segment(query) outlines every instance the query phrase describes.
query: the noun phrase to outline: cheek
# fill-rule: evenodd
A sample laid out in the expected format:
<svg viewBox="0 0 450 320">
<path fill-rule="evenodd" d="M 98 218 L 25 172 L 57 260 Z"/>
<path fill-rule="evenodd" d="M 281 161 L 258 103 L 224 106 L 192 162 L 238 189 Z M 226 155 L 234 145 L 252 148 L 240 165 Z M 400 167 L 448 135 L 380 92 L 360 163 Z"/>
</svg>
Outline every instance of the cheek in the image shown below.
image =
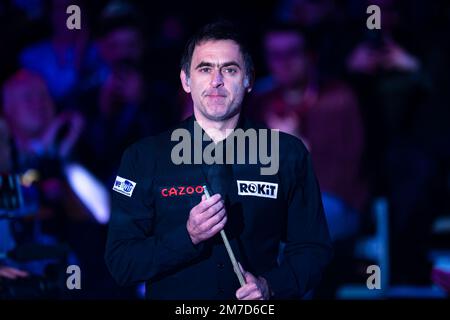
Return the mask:
<svg viewBox="0 0 450 320">
<path fill-rule="evenodd" d="M 234 100 L 241 99 L 245 93 L 245 89 L 242 83 L 234 83 L 232 87 L 232 91 L 231 93 Z"/>
<path fill-rule="evenodd" d="M 201 85 L 199 83 L 195 82 L 191 82 L 189 86 L 190 90 L 190 95 L 191 95 L 193 99 L 197 99 L 201 97 L 202 89 Z"/>
<path fill-rule="evenodd" d="M 190 79 L 189 86 L 191 90 L 191 93 L 199 95 L 208 87 L 208 84 L 207 79 L 205 79 L 201 77 L 194 77 L 196 78 L 191 77 Z"/>
</svg>

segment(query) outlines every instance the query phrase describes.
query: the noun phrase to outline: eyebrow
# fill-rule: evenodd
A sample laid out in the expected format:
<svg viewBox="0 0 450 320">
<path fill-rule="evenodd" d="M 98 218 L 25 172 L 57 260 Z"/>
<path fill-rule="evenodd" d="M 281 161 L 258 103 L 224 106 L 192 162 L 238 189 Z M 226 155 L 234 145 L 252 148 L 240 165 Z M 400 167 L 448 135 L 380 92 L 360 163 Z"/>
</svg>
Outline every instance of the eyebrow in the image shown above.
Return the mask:
<svg viewBox="0 0 450 320">
<path fill-rule="evenodd" d="M 241 67 L 238 63 L 234 61 L 226 62 L 222 64 L 218 65 L 219 64 L 214 64 L 209 62 L 201 61 L 195 68 L 196 70 L 201 68 L 204 67 L 212 67 L 216 66 L 220 68 L 232 66 L 236 66 L 237 68 L 241 69 Z"/>
</svg>

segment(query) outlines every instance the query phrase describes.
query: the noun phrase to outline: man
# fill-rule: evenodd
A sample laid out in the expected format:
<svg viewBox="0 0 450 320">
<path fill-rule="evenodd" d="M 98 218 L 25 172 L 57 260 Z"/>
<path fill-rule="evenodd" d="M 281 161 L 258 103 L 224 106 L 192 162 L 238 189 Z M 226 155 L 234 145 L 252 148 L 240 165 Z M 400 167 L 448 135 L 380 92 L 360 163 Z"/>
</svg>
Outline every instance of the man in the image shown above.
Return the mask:
<svg viewBox="0 0 450 320">
<path fill-rule="evenodd" d="M 164 87 L 159 79 L 150 79 L 144 67 L 146 61 L 143 41 L 144 37 L 144 31 L 139 23 L 139 17 L 136 11 L 132 7 L 125 3 L 115 1 L 105 8 L 99 21 L 100 29 L 97 40 L 100 55 L 105 64 L 105 68 L 97 74 L 97 79 L 79 97 L 80 110 L 86 118 L 86 125 L 80 140 L 77 150 L 80 156 L 80 161 L 105 185 L 110 185 L 114 180 L 123 150 L 140 137 L 155 134 L 167 129 L 175 122 L 170 120 L 171 104 L 170 95 L 164 94 Z"/>
<path fill-rule="evenodd" d="M 123 285 L 146 281 L 147 299 L 268 299 L 299 298 L 316 285 L 323 269 L 330 259 L 331 253 L 330 239 L 323 211 L 319 188 L 312 170 L 310 158 L 304 145 L 297 139 L 286 134 L 280 134 L 279 141 L 279 171 L 274 175 L 260 175 L 261 163 L 227 164 L 173 164 L 173 135 L 171 130 L 157 136 L 144 139 L 130 147 L 124 154 L 114 187 L 111 219 L 105 257 L 110 271 L 117 281 Z M 194 106 L 194 115 L 178 127 L 193 133 L 200 128 L 215 142 L 217 152 L 232 135 L 226 136 L 230 129 L 239 128 L 245 130 L 254 128 L 241 114 L 244 94 L 251 91 L 253 65 L 249 53 L 233 26 L 224 21 L 204 26 L 189 42 L 182 60 L 181 80 L 184 91 L 191 94 Z M 240 286 L 219 233 L 224 229 L 245 277 L 245 285 Z M 202 193 L 205 183 L 212 188 L 212 196 L 207 199 Z M 284 254 L 278 265 L 280 241 L 285 243 Z"/>
<path fill-rule="evenodd" d="M 114 284 L 112 279 L 99 278 L 98 274 L 108 276 L 104 262 L 98 250 L 103 251 L 102 245 L 106 233 L 98 222 L 104 222 L 105 217 L 99 214 L 102 210 L 101 198 L 95 197 L 95 206 L 90 205 L 89 195 L 99 194 L 98 187 L 93 187 L 87 171 L 80 166 L 73 163 L 74 149 L 83 127 L 83 118 L 76 112 L 67 112 L 56 113 L 54 101 L 50 95 L 46 82 L 38 75 L 22 68 L 8 78 L 3 87 L 2 111 L 11 134 L 11 151 L 3 154 L 10 155 L 11 160 L 5 172 L 24 174 L 23 203 L 22 211 L 28 212 L 28 217 L 15 216 L 13 222 L 14 228 L 10 228 L 10 220 L 0 220 L 0 254 L 32 244 L 58 246 L 62 243 L 67 243 L 71 248 L 69 258 L 86 271 L 83 278 L 84 289 L 80 294 L 84 297 L 94 296 L 109 297 Z M 9 259 L 0 263 L 4 268 L 0 267 L 0 276 L 12 278 L 22 277 L 27 274 L 10 268 L 16 266 L 24 269 L 32 276 L 52 276 L 46 272 L 55 261 L 60 262 L 64 260 L 57 255 L 51 261 L 44 259 L 33 259 L 28 263 L 23 263 Z M 59 293 L 66 294 L 63 287 Z M 81 183 L 84 189 L 78 188 Z M 89 190 L 89 193 L 79 191 Z M 83 237 L 83 233 L 90 236 Z M 103 287 L 109 284 L 108 288 Z"/>
<path fill-rule="evenodd" d="M 367 184 L 361 172 L 364 146 L 364 136 L 363 127 L 355 94 L 347 84 L 339 79 L 324 76 L 313 59 L 316 54 L 310 36 L 295 25 L 277 24 L 269 27 L 264 35 L 264 49 L 271 87 L 265 90 L 254 90 L 251 106 L 248 111 L 257 119 L 262 120 L 268 127 L 297 136 L 306 144 L 311 155 L 316 175 L 322 191 L 322 198 L 330 232 L 333 241 L 352 237 L 358 233 L 361 217 L 367 206 L 368 194 Z"/>
</svg>

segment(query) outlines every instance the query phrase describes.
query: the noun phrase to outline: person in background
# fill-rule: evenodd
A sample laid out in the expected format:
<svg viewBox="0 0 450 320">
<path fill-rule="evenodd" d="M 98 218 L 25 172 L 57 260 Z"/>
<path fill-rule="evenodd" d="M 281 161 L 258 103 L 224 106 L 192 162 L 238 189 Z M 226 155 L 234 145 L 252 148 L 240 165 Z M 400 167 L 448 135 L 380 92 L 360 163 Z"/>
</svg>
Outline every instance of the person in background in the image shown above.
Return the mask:
<svg viewBox="0 0 450 320">
<path fill-rule="evenodd" d="M 368 197 L 367 185 L 362 172 L 362 156 L 364 148 L 364 131 L 357 100 L 351 88 L 341 80 L 321 78 L 316 65 L 315 55 L 308 38 L 296 25 L 276 24 L 268 28 L 263 38 L 264 51 L 270 75 L 265 81 L 265 86 L 254 93 L 248 112 L 251 116 L 269 126 L 294 135 L 302 139 L 310 151 L 323 196 L 324 205 L 332 237 L 335 240 L 353 236 L 358 233 L 360 217 L 366 208 Z"/>
<path fill-rule="evenodd" d="M 85 201 L 85 197 L 76 186 L 80 183 L 79 176 L 71 180 L 68 169 L 74 157 L 73 153 L 83 127 L 83 117 L 72 110 L 56 114 L 54 102 L 43 79 L 35 73 L 22 69 L 13 74 L 5 83 L 3 89 L 3 113 L 11 131 L 12 149 L 12 171 L 20 175 L 32 179 L 27 183 L 34 186 L 36 191 L 32 200 L 36 202 L 36 210 L 32 216 L 15 219 L 11 227 L 16 247 L 30 244 L 53 245 L 68 244 L 70 248 L 69 261 L 80 266 L 84 273 L 83 280 L 85 288 L 79 294 L 84 297 L 106 297 L 112 294 L 112 286 L 108 287 L 108 281 L 99 252 L 103 250 L 105 227 L 99 223 L 98 218 Z M 44 275 L 48 267 L 46 261 L 31 264 L 28 271 L 37 275 Z M 90 181 L 83 175 L 83 189 L 89 188 Z"/>
<path fill-rule="evenodd" d="M 101 57 L 107 67 L 106 72 L 92 88 L 79 97 L 80 110 L 86 119 L 86 125 L 77 152 L 79 156 L 79 161 L 89 169 L 106 186 L 111 184 L 114 178 L 120 155 L 129 144 L 148 134 L 153 134 L 167 127 L 171 116 L 170 95 L 163 90 L 159 90 L 158 84 L 144 72 L 144 36 L 138 14 L 132 6 L 124 3 L 113 2 L 105 8 L 101 16 L 97 42 Z"/>
<path fill-rule="evenodd" d="M 408 44 L 407 38 L 398 36 L 401 18 L 396 2 L 391 0 L 368 1 L 367 3 L 379 5 L 382 11 L 381 20 L 383 27 L 379 30 L 367 30 L 363 38 L 353 47 L 346 61 L 349 78 L 358 96 L 361 106 L 367 144 L 365 159 L 365 164 L 373 195 L 386 197 L 389 203 L 390 252 L 392 265 L 392 284 L 428 284 L 431 266 L 427 258 L 427 247 L 430 242 L 430 233 L 433 217 L 439 214 L 442 193 L 437 186 L 439 165 L 429 149 L 435 142 L 443 141 L 441 132 L 433 138 L 428 133 L 431 127 L 427 122 L 436 109 L 431 103 L 430 97 L 432 82 L 422 62 L 412 49 L 417 39 Z"/>
<path fill-rule="evenodd" d="M 85 89 L 80 87 L 103 68 L 99 56 L 98 51 L 90 39 L 87 14 L 87 10 L 82 10 L 82 24 L 81 29 L 75 29 L 71 30 L 66 27 L 66 21 L 68 17 L 66 10 L 70 5 L 77 4 L 84 9 L 84 7 L 81 2 L 77 2 L 65 0 L 52 0 L 50 3 L 50 13 L 52 34 L 50 39 L 46 39 L 24 48 L 20 54 L 19 61 L 21 67 L 37 73 L 44 79 L 48 86 L 50 94 L 56 103 L 58 110 L 73 108 L 75 99 L 77 95 L 81 91 Z"/>
</svg>

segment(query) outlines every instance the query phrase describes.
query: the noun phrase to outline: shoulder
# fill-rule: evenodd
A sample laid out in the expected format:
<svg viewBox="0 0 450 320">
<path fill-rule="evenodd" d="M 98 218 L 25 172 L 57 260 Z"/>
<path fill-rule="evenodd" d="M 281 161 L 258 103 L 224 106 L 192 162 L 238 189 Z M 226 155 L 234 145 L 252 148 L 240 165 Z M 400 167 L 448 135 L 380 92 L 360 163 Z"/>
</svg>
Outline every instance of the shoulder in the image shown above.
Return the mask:
<svg viewBox="0 0 450 320">
<path fill-rule="evenodd" d="M 124 152 L 122 158 L 122 166 L 128 167 L 134 171 L 138 170 L 139 171 L 152 168 L 155 161 L 157 149 L 156 144 L 156 136 L 150 136 L 141 139 L 129 146 Z"/>
<path fill-rule="evenodd" d="M 157 134 L 148 136 L 137 141 L 128 147 L 125 151 L 125 155 L 133 157 L 134 161 L 139 161 L 141 158 L 143 161 L 150 162 L 156 160 L 160 156 L 166 154 L 172 147 L 172 133 L 177 129 L 185 129 L 186 125 L 185 120 L 177 125 L 175 125 Z"/>
</svg>

